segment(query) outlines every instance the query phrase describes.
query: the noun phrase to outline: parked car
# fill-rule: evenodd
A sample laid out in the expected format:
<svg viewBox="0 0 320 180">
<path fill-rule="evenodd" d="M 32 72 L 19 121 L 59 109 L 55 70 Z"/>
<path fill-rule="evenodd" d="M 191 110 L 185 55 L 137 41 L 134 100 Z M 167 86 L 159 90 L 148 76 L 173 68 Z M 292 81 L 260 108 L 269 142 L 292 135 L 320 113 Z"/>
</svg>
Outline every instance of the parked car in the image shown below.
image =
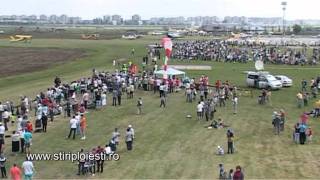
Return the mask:
<svg viewBox="0 0 320 180">
<path fill-rule="evenodd" d="M 291 87 L 293 85 L 292 81 L 293 80 L 287 77 L 288 76 L 280 75 L 276 75 L 275 78 L 281 82 L 283 87 Z"/>
<path fill-rule="evenodd" d="M 246 82 L 248 87 L 252 87 L 262 89 L 269 89 L 274 90 L 281 89 L 283 84 L 272 75 L 268 73 L 270 72 L 248 72 L 247 75 Z"/>
</svg>

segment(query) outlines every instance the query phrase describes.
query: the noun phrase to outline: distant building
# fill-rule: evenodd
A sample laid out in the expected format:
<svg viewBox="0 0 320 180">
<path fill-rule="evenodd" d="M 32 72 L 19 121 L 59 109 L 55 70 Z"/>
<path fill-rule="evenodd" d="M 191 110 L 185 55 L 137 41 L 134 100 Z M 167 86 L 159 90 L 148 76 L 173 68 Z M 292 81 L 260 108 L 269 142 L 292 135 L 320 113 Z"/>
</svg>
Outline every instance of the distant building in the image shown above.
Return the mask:
<svg viewBox="0 0 320 180">
<path fill-rule="evenodd" d="M 138 21 L 136 22 L 141 21 L 141 16 L 137 14 L 136 14 L 132 16 L 132 21 Z"/>
<path fill-rule="evenodd" d="M 114 25 L 118 25 L 122 24 L 123 19 L 122 19 L 120 15 L 114 15 L 111 17 L 112 21 L 113 26 Z"/>
<path fill-rule="evenodd" d="M 40 15 L 39 17 L 40 21 L 48 21 L 48 17 L 45 15 Z"/>
<path fill-rule="evenodd" d="M 77 24 L 81 23 L 81 18 L 79 17 L 69 17 L 68 20 L 68 22 L 66 23 L 71 24 Z"/>
<path fill-rule="evenodd" d="M 104 17 L 103 15 L 103 20 L 104 24 L 110 24 L 111 22 L 111 16 L 109 15 L 105 15 Z"/>
<path fill-rule="evenodd" d="M 58 21 L 58 16 L 56 15 L 51 15 L 49 18 L 49 23 L 51 23 L 56 24 Z"/>
<path fill-rule="evenodd" d="M 68 20 L 68 16 L 63 14 L 63 16 L 62 14 L 59 18 L 59 23 L 63 24 L 67 24 Z"/>
</svg>

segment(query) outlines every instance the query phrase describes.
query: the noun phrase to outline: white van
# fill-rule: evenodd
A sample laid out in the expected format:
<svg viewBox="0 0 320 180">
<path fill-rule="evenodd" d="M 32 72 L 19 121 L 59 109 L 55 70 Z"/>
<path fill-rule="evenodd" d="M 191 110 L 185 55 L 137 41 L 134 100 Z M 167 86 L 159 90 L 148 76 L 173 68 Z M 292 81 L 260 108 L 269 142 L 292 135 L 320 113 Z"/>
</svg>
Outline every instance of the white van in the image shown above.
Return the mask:
<svg viewBox="0 0 320 180">
<path fill-rule="evenodd" d="M 247 75 L 246 82 L 248 87 L 251 87 L 263 89 L 270 89 L 274 90 L 283 88 L 282 87 L 282 85 L 281 81 L 278 80 L 272 75 L 267 72 L 248 72 Z"/>
</svg>

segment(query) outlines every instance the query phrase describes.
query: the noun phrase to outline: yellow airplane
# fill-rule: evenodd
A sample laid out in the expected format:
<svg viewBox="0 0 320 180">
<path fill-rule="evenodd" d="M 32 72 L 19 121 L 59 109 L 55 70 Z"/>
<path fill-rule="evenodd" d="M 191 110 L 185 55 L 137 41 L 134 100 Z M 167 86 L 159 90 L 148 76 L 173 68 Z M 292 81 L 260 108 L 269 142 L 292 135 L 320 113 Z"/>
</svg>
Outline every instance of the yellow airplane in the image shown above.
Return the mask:
<svg viewBox="0 0 320 180">
<path fill-rule="evenodd" d="M 32 36 L 30 35 L 16 35 L 14 36 L 10 36 L 10 42 L 18 42 L 22 41 L 27 42 L 31 42 L 32 38 Z"/>
<path fill-rule="evenodd" d="M 87 34 L 82 34 L 81 38 L 84 40 L 98 40 L 100 36 L 99 34 L 91 34 L 85 35 Z"/>
</svg>

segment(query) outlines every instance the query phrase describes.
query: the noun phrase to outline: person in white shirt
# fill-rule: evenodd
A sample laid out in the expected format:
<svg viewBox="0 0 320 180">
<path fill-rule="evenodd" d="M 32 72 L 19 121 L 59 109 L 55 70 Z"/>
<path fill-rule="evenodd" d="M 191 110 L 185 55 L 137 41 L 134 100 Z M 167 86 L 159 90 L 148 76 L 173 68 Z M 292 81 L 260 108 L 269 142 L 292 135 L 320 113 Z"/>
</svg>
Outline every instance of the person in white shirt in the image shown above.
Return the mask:
<svg viewBox="0 0 320 180">
<path fill-rule="evenodd" d="M 67 138 L 70 138 L 73 131 L 73 139 L 75 139 L 75 137 L 77 126 L 77 120 L 75 116 L 73 116 L 73 117 L 70 121 L 70 130 L 69 134 Z"/>
<path fill-rule="evenodd" d="M 0 152 L 2 152 L 2 147 L 4 144 L 4 138 L 5 132 L 5 128 L 2 123 L 1 121 L 0 123 Z"/>
<path fill-rule="evenodd" d="M 4 109 L 6 110 L 2 113 L 2 117 L 4 124 L 5 129 L 7 132 L 8 129 L 7 124 L 9 121 L 9 117 L 10 115 L 7 109 Z"/>
<path fill-rule="evenodd" d="M 3 106 L 2 102 L 0 102 L 0 120 L 2 120 L 2 114 L 4 111 L 4 104 Z"/>
<path fill-rule="evenodd" d="M 23 120 L 21 116 L 19 115 L 17 119 L 16 126 L 16 131 L 18 131 L 22 128 L 21 125 L 22 120 Z"/>
<path fill-rule="evenodd" d="M 35 170 L 34 166 L 32 162 L 28 160 L 28 158 L 25 159 L 27 160 L 23 162 L 22 166 L 24 173 L 25 178 L 23 179 L 29 179 L 31 180 Z"/>
<path fill-rule="evenodd" d="M 120 134 L 117 127 L 116 129 L 115 127 L 115 130 L 112 134 L 112 139 L 114 139 L 116 145 L 119 145 L 119 140 Z"/>
<path fill-rule="evenodd" d="M 222 147 L 218 146 L 217 149 L 217 150 L 216 154 L 219 155 L 224 155 L 224 149 Z"/>
<path fill-rule="evenodd" d="M 111 147 L 108 145 L 107 144 L 104 150 L 106 154 L 107 158 L 110 158 L 108 156 L 112 155 L 114 152 L 112 152 Z"/>
<path fill-rule="evenodd" d="M 129 127 L 132 134 L 132 138 L 135 139 L 135 132 L 132 126 L 133 125 L 128 125 L 128 129 Z"/>
<path fill-rule="evenodd" d="M 80 123 L 81 117 L 79 113 L 76 113 L 76 114 L 75 118 L 77 122 L 76 125 L 77 125 L 76 128 L 76 134 L 79 135 L 80 133 Z"/>
<path fill-rule="evenodd" d="M 85 109 L 87 109 L 87 107 L 89 99 L 90 96 L 88 92 L 85 92 L 82 97 L 82 99 Z"/>
<path fill-rule="evenodd" d="M 200 120 L 202 116 L 203 109 L 203 105 L 199 100 L 197 107 L 197 114 L 198 120 Z"/>
<path fill-rule="evenodd" d="M 238 97 L 236 96 L 234 96 L 232 100 L 233 110 L 233 114 L 236 114 L 237 112 L 237 111 L 238 107 L 237 109 L 238 103 Z"/>
</svg>

